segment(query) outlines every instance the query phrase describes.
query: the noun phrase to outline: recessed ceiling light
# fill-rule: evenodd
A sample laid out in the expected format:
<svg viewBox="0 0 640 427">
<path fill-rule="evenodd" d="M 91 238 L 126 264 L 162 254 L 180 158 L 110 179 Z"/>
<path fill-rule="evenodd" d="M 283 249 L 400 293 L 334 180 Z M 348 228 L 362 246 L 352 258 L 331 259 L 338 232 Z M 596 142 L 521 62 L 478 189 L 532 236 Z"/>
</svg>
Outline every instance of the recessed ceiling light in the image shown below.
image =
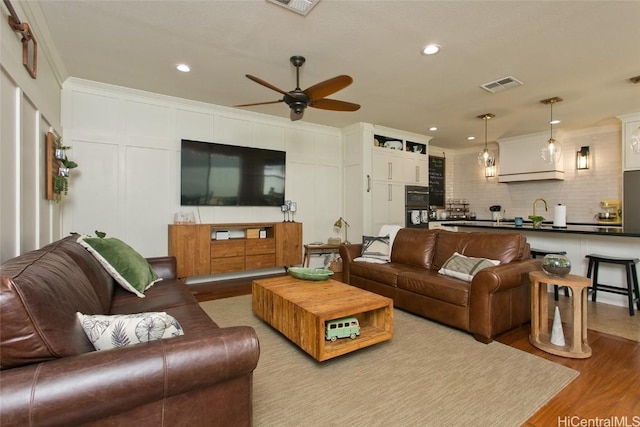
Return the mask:
<svg viewBox="0 0 640 427">
<path fill-rule="evenodd" d="M 555 125 L 553 124 L 558 124 L 562 121 L 560 120 L 557 119 L 550 121 L 550 124 Z"/>
<path fill-rule="evenodd" d="M 433 126 L 428 129 L 431 131 L 437 131 L 438 129 L 437 127 Z"/>
<path fill-rule="evenodd" d="M 188 65 L 184 64 L 179 64 L 176 66 L 177 70 L 178 70 L 182 72 L 189 72 L 191 69 Z"/>
<path fill-rule="evenodd" d="M 475 140 L 475 137 L 473 136 L 469 136 L 468 135 L 467 140 L 472 141 L 470 140 Z"/>
<path fill-rule="evenodd" d="M 424 46 L 422 49 L 422 54 L 425 55 L 431 55 L 435 54 L 439 52 L 441 48 L 442 47 L 436 44 L 431 44 Z"/>
</svg>

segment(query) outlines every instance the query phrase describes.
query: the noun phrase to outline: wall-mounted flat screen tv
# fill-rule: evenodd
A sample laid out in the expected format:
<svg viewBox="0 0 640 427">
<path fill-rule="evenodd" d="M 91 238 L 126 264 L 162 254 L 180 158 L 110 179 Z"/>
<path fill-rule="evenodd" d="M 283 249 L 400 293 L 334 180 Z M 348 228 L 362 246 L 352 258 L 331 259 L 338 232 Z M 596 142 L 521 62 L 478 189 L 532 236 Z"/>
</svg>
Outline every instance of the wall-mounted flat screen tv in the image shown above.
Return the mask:
<svg viewBox="0 0 640 427">
<path fill-rule="evenodd" d="M 182 139 L 181 144 L 181 206 L 282 206 L 284 202 L 286 153 L 282 151 L 237 146 L 188 140 Z"/>
</svg>

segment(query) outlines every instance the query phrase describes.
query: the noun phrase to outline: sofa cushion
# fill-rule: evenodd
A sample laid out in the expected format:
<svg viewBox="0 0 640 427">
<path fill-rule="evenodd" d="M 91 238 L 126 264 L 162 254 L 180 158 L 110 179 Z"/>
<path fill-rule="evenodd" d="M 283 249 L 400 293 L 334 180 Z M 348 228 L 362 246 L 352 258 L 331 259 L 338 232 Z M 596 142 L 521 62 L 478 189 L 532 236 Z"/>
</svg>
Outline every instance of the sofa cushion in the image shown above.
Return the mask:
<svg viewBox="0 0 640 427">
<path fill-rule="evenodd" d="M 470 291 L 470 283 L 465 281 L 440 274 L 432 270 L 424 270 L 422 271 L 405 271 L 398 276 L 398 289 L 402 289 L 416 294 L 425 296 L 454 305 L 466 307 L 469 305 Z"/>
<path fill-rule="evenodd" d="M 98 278 L 86 275 L 86 271 L 76 265 L 74 258 L 58 248 L 68 243 L 66 238 L 8 261 L 0 267 L 0 323 L 2 327 L 2 333 L 0 337 L 0 368 L 5 369 L 94 351 L 93 347 L 86 337 L 75 316 L 76 311 L 88 313 L 104 313 L 101 301 L 94 289 L 92 282 Z"/>
<path fill-rule="evenodd" d="M 476 232 L 472 233 L 468 233 L 468 238 L 462 251 L 457 251 L 467 256 L 487 258 L 498 260 L 503 264 L 524 259 L 524 255 L 526 247 L 526 239 L 523 235 L 516 233 L 497 233 Z"/>
<path fill-rule="evenodd" d="M 480 270 L 500 264 L 500 261 L 483 258 L 468 257 L 455 252 L 443 265 L 441 269 L 438 270 L 438 273 L 457 278 L 469 282 Z"/>
<path fill-rule="evenodd" d="M 164 312 L 151 312 L 123 315 L 87 315 L 77 312 L 76 316 L 87 336 L 97 351 L 137 344 L 167 338 L 184 335 L 182 328 L 175 318 Z"/>
<path fill-rule="evenodd" d="M 391 253 L 391 262 L 396 263 L 410 265 L 415 267 L 430 268 L 434 254 L 434 248 L 436 243 L 439 230 L 432 230 L 408 228 L 404 228 L 399 230 L 394 241 Z"/>
<path fill-rule="evenodd" d="M 455 252 L 464 253 L 464 249 L 469 238 L 470 233 L 464 232 L 454 232 L 446 230 L 439 230 L 435 247 L 435 252 L 433 258 L 433 262 L 431 266 L 432 269 L 439 270 L 442 266 Z"/>
<path fill-rule="evenodd" d="M 145 298 L 142 299 L 120 287 L 116 287 L 113 298 L 113 303 L 110 309 L 110 314 L 128 314 L 141 312 L 164 311 L 174 306 L 191 305 L 197 305 L 197 301 L 190 290 L 189 286 L 184 285 L 182 281 L 175 279 L 162 281 L 145 292 Z"/>
<path fill-rule="evenodd" d="M 350 266 L 350 276 L 356 276 L 371 280 L 386 285 L 394 287 L 397 285 L 397 277 L 400 272 L 406 270 L 408 266 L 400 264 L 394 263 L 376 264 L 360 262 L 353 262 Z"/>
<path fill-rule="evenodd" d="M 143 257 L 131 247 L 122 241 L 116 238 L 95 238 L 87 236 L 82 236 L 78 238 L 78 243 L 87 249 L 113 277 L 121 286 L 140 297 L 144 297 L 144 291 L 160 280 L 157 274 Z"/>
</svg>

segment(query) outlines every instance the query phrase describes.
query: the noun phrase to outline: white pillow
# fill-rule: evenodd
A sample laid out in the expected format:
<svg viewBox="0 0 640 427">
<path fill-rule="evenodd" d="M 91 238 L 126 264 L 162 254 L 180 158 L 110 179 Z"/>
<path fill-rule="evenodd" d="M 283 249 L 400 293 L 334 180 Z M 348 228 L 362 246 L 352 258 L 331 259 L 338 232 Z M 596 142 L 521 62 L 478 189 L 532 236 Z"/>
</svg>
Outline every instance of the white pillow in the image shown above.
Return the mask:
<svg viewBox="0 0 640 427">
<path fill-rule="evenodd" d="M 470 282 L 477 273 L 482 269 L 500 264 L 500 260 L 493 260 L 482 258 L 467 257 L 454 251 L 454 254 L 446 261 L 438 272 L 438 273 Z"/>
<path fill-rule="evenodd" d="M 373 263 L 384 264 L 388 263 L 388 261 L 380 259 L 374 258 L 360 257 L 358 257 L 353 259 L 354 262 L 364 262 Z"/>
<path fill-rule="evenodd" d="M 403 227 L 399 225 L 388 224 L 384 224 L 386 225 L 382 225 L 378 234 L 380 236 L 389 236 L 389 244 L 390 252 L 391 252 L 393 245 L 394 240 L 398 231 Z"/>
<path fill-rule="evenodd" d="M 180 325 L 174 317 L 164 312 L 153 312 L 123 315 L 85 315 L 77 312 L 76 315 L 85 333 L 94 346 L 96 350 L 102 350 L 130 345 L 183 335 L 185 335 Z"/>
<path fill-rule="evenodd" d="M 390 254 L 389 235 L 385 236 L 363 236 L 362 241 L 361 257 L 366 258 L 372 258 L 386 262 L 390 262 Z"/>
</svg>

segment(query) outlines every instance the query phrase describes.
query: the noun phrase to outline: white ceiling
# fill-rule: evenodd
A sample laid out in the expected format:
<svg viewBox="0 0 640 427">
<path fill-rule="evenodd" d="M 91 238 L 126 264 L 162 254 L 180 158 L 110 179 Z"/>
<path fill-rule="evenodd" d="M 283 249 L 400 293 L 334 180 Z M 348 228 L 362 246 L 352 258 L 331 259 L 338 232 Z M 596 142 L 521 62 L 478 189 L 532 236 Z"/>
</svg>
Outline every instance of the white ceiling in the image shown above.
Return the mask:
<svg viewBox="0 0 640 427">
<path fill-rule="evenodd" d="M 143 1 L 42 0 L 23 5 L 44 15 L 54 45 L 63 59 L 65 75 L 226 106 L 281 99 L 281 95 L 245 78 L 249 73 L 287 91 L 295 88 L 295 68 L 288 62 L 291 55 L 304 55 L 307 60 L 301 69 L 301 89 L 340 74 L 352 75 L 355 83 L 329 97 L 362 105 L 358 112 L 336 112 L 308 108 L 303 120 L 337 127 L 366 122 L 433 136 L 432 143 L 444 148 L 461 148 L 484 144 L 484 122 L 476 116 L 489 112 L 497 116 L 488 123 L 488 140 L 549 130 L 549 107 L 538 101 L 558 95 L 565 101 L 554 106 L 554 117 L 563 120 L 555 129 L 572 130 L 610 122 L 617 115 L 640 112 L 640 84 L 632 84 L 628 78 L 640 75 L 640 1 L 371 1 L 323 0 L 305 17 L 263 0 Z M 513 76 L 525 84 L 493 95 L 479 85 L 507 76 Z M 289 117 L 289 109 L 283 103 L 245 108 L 274 116 Z M 440 44 L 443 50 L 435 56 L 422 56 L 421 47 L 431 42 Z M 186 74 L 175 71 L 175 64 L 188 63 L 193 71 Z M 468 135 L 476 135 L 476 142 L 466 141 Z M 428 127 L 437 126 L 439 130 L 431 133 Z"/>
</svg>

